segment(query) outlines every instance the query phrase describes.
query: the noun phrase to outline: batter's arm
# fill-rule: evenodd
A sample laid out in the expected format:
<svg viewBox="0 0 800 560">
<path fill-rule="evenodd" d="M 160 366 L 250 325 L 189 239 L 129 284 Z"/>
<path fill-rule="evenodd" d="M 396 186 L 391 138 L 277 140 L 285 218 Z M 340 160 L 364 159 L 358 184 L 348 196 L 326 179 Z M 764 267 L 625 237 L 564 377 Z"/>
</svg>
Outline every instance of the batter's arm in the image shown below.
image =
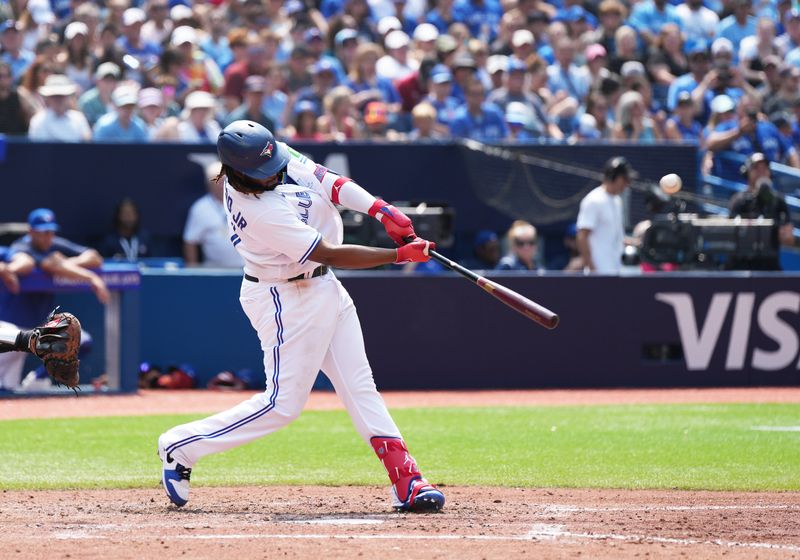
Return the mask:
<svg viewBox="0 0 800 560">
<path fill-rule="evenodd" d="M 430 258 L 429 252 L 437 246 L 433 243 L 420 239 L 396 249 L 375 248 L 357 245 L 331 245 L 323 239 L 311 253 L 309 260 L 333 267 L 345 269 L 365 269 L 390 264 L 409 262 L 427 262 Z"/>
</svg>

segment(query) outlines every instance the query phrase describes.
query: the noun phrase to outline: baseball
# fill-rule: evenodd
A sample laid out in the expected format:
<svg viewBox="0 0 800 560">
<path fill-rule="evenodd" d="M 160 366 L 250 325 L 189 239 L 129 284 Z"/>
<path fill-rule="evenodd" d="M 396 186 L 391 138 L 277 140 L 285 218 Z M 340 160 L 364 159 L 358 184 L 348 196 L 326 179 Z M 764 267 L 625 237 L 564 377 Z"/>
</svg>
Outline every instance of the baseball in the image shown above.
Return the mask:
<svg viewBox="0 0 800 560">
<path fill-rule="evenodd" d="M 659 183 L 660 187 L 665 193 L 670 194 L 674 194 L 681 190 L 682 185 L 682 181 L 679 175 L 672 173 L 666 175 L 661 178 Z"/>
</svg>

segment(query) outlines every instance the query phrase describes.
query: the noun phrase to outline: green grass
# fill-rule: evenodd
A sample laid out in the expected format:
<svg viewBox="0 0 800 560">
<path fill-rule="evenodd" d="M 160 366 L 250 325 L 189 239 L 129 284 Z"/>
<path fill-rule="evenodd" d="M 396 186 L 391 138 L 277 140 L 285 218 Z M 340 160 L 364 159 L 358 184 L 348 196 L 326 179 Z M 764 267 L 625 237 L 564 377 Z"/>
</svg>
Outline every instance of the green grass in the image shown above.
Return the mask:
<svg viewBox="0 0 800 560">
<path fill-rule="evenodd" d="M 754 432 L 751 426 L 800 426 L 800 404 L 743 405 L 683 405 L 505 408 L 400 409 L 392 413 L 426 476 L 434 483 L 539 487 L 658 488 L 729 490 L 800 490 L 800 432 Z M 0 489 L 153 487 L 158 483 L 160 464 L 156 454 L 156 440 L 161 431 L 199 416 L 122 417 L 0 421 Z M 386 476 L 369 448 L 358 438 L 345 411 L 309 411 L 287 428 L 251 444 L 203 459 L 194 470 L 193 485 L 313 484 L 330 485 L 385 484 Z"/>
</svg>

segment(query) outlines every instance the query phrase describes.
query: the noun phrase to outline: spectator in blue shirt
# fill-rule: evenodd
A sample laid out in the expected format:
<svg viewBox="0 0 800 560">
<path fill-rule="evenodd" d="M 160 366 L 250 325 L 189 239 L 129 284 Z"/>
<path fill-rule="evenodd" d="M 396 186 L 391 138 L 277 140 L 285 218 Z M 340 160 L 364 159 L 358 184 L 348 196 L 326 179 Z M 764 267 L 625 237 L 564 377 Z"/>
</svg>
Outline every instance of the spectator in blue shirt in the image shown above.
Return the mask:
<svg viewBox="0 0 800 560">
<path fill-rule="evenodd" d="M 141 29 L 147 15 L 141 8 L 128 8 L 123 14 L 122 20 L 123 24 L 123 36 L 117 41 L 124 53 L 136 59 L 139 64 L 139 69 L 130 69 L 127 74 L 128 78 L 141 82 L 145 69 L 153 67 L 157 62 L 162 50 L 159 45 L 144 40 L 141 36 Z"/>
<path fill-rule="evenodd" d="M 147 127 L 143 120 L 134 113 L 138 99 L 138 92 L 130 86 L 120 86 L 112 93 L 112 101 L 115 106 L 115 110 L 100 117 L 94 127 L 93 137 L 95 141 L 106 142 L 123 142 L 130 143 L 147 142 L 149 135 Z"/>
<path fill-rule="evenodd" d="M 438 64 L 432 69 L 430 78 L 429 93 L 426 101 L 432 105 L 436 110 L 436 119 L 438 123 L 445 125 L 449 127 L 454 118 L 457 111 L 461 105 L 457 99 L 451 95 L 453 78 L 452 74 L 448 67 L 442 64 Z"/>
<path fill-rule="evenodd" d="M 587 68 L 578 66 L 573 63 L 575 52 L 575 41 L 564 36 L 555 46 L 555 52 L 556 62 L 547 68 L 548 82 L 548 89 L 554 94 L 564 92 L 580 104 L 588 93 L 590 85 L 590 76 Z"/>
<path fill-rule="evenodd" d="M 492 41 L 496 38 L 500 20 L 503 14 L 503 10 L 500 4 L 497 0 L 456 0 L 453 11 L 455 20 L 467 25 L 472 36 L 488 43 Z"/>
<path fill-rule="evenodd" d="M 734 47 L 734 52 L 738 53 L 739 47 L 742 39 L 756 33 L 756 25 L 757 21 L 755 17 L 750 15 L 752 6 L 751 0 L 732 0 L 731 5 L 734 13 L 721 20 L 718 28 L 717 37 L 723 37 L 729 39 L 732 43 Z"/>
<path fill-rule="evenodd" d="M 734 109 L 732 100 L 726 100 L 728 110 L 735 110 L 737 118 L 724 120 L 715 126 L 708 136 L 707 145 L 708 150 L 712 152 L 731 151 L 747 156 L 757 152 L 764 153 L 769 160 L 784 163 L 796 168 L 800 168 L 800 159 L 796 150 L 780 133 L 776 127 L 760 113 L 760 102 L 755 98 L 748 95 L 741 98 Z"/>
<path fill-rule="evenodd" d="M 22 24 L 14 20 L 8 20 L 0 25 L 0 45 L 2 53 L 2 60 L 8 64 L 11 68 L 13 81 L 18 84 L 25 71 L 33 62 L 35 57 L 34 53 L 28 50 L 23 48 L 23 43 Z"/>
<path fill-rule="evenodd" d="M 669 86 L 667 97 L 667 107 L 669 111 L 674 111 L 677 106 L 678 98 L 682 92 L 692 92 L 708 73 L 710 69 L 710 60 L 708 52 L 708 44 L 704 41 L 692 41 L 685 48 L 688 60 L 689 69 L 689 73 L 683 75 L 676 78 Z"/>
<path fill-rule="evenodd" d="M 428 12 L 425 17 L 425 21 L 432 24 L 443 34 L 447 33 L 449 26 L 457 21 L 453 9 L 454 0 L 436 0 L 435 5 L 437 6 Z"/>
<path fill-rule="evenodd" d="M 679 95 L 674 115 L 668 118 L 665 124 L 665 138 L 671 140 L 699 141 L 702 130 L 702 126 L 695 118 L 695 109 L 690 92 L 686 91 L 682 91 Z"/>
<path fill-rule="evenodd" d="M 635 29 L 648 45 L 652 45 L 660 32 L 662 27 L 669 23 L 673 23 L 681 27 L 681 21 L 675 11 L 675 7 L 670 4 L 665 0 L 646 0 L 639 3 L 634 6 L 629 19 L 629 24 Z"/>
<path fill-rule="evenodd" d="M 466 103 L 456 113 L 451 125 L 451 132 L 454 137 L 467 138 L 482 141 L 498 141 L 503 139 L 509 134 L 503 115 L 494 105 L 485 103 L 485 89 L 479 80 L 473 80 L 466 86 Z"/>
</svg>

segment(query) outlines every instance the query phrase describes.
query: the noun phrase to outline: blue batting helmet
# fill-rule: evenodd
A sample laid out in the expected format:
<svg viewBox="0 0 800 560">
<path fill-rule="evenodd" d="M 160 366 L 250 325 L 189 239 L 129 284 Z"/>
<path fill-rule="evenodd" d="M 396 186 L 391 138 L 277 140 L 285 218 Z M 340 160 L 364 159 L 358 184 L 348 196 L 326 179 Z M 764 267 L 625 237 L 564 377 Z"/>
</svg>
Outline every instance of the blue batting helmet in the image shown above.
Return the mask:
<svg viewBox="0 0 800 560">
<path fill-rule="evenodd" d="M 220 133 L 217 140 L 217 146 L 219 157 L 222 163 L 247 176 L 256 179 L 265 179 L 276 174 L 287 165 L 291 157 L 285 145 L 276 141 L 271 131 L 256 122 L 245 120 L 237 120 L 225 127 Z"/>
</svg>

